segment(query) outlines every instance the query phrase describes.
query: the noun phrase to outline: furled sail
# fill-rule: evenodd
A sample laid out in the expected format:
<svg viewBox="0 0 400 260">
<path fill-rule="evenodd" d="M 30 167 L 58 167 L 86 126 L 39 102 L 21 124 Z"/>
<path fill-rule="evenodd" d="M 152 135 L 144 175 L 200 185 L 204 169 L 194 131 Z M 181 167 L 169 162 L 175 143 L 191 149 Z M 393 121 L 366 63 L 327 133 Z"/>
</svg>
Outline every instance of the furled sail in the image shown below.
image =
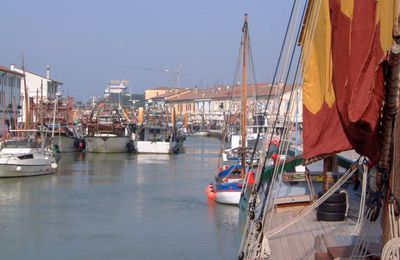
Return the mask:
<svg viewBox="0 0 400 260">
<path fill-rule="evenodd" d="M 392 44 L 392 32 L 395 18 L 395 0 L 342 0 L 318 1 L 314 0 L 310 6 L 303 43 L 303 85 L 304 159 L 311 159 L 354 148 L 359 153 L 367 156 L 373 161 L 377 161 L 379 157 L 379 124 L 383 100 L 384 88 L 384 74 L 387 52 Z"/>
</svg>

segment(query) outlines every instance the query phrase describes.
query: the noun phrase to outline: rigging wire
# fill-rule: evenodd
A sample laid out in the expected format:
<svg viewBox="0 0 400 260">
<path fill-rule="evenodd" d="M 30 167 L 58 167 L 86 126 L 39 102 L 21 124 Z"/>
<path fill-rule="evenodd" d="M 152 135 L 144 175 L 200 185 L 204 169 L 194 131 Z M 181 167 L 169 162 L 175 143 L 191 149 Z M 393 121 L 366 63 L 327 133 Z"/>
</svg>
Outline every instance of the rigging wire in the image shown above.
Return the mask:
<svg viewBox="0 0 400 260">
<path fill-rule="evenodd" d="M 296 6 L 298 0 L 295 0 L 293 3 L 290 14 L 288 23 L 286 28 L 284 37 L 280 52 L 278 58 L 277 64 L 274 72 L 273 77 L 269 91 L 267 96 L 268 96 L 266 103 L 266 105 L 262 114 L 264 118 L 266 118 L 268 109 L 270 102 L 272 91 L 274 87 L 276 80 L 279 68 L 281 66 L 281 62 L 282 56 L 284 53 L 285 46 L 287 42 L 287 38 L 289 33 L 289 29 L 291 25 L 294 13 L 294 10 Z M 260 131 L 262 129 L 258 129 L 258 132 L 254 147 L 257 147 L 260 137 Z M 255 150 L 253 150 L 250 161 L 251 163 L 251 167 L 253 166 L 252 163 L 255 154 Z M 267 156 L 270 149 L 270 144 L 268 147 Z M 256 187 L 257 185 L 253 185 L 255 186 L 258 192 L 258 187 Z M 264 171 L 264 166 L 263 169 Z"/>
<path fill-rule="evenodd" d="M 228 125 L 230 125 L 230 123 L 229 122 L 233 111 L 232 107 L 233 105 L 233 101 L 234 91 L 236 84 L 240 68 L 240 63 L 242 55 L 243 38 L 243 34 L 240 41 L 240 42 L 238 54 L 236 64 L 232 86 L 230 90 L 229 103 L 228 101 L 229 107 L 229 112 L 227 116 L 226 114 L 225 122 L 222 135 L 222 142 L 220 154 L 222 154 L 225 148 L 225 141 L 227 137 L 228 133 Z"/>
<path fill-rule="evenodd" d="M 298 62 L 294 82 L 290 96 L 288 107 L 289 105 L 293 111 L 293 103 L 292 103 L 294 88 L 298 97 L 299 93 L 298 89 L 301 84 L 297 84 L 298 76 L 298 72 L 300 68 L 300 61 L 305 61 L 301 63 L 304 65 L 308 64 L 308 57 L 310 54 L 309 46 L 306 46 L 301 53 Z M 314 17 L 306 22 L 312 25 L 311 30 L 307 30 L 308 38 L 312 38 L 314 34 L 316 22 L 316 17 L 318 17 L 319 9 L 321 2 L 319 2 L 319 6 L 314 13 Z M 242 239 L 240 253 L 244 254 L 243 247 L 244 243 L 245 243 L 244 239 L 247 238 L 247 234 L 251 231 L 247 228 L 249 223 L 249 218 L 247 216 L 245 229 L 246 227 L 245 233 Z M 254 191 L 258 191 L 260 185 L 259 180 L 260 176 L 257 176 L 256 185 L 253 186 L 252 194 L 255 195 Z M 277 176 L 277 168 L 280 168 L 282 172 L 285 161 L 283 161 L 282 167 L 275 167 L 273 176 L 271 184 Z M 305 13 L 309 6 L 307 0 L 306 2 L 303 11 L 301 22 L 303 20 Z M 285 155 L 286 154 L 289 146 L 289 143 L 286 144 L 286 149 L 280 143 L 279 151 L 286 150 Z M 299 28 L 298 34 L 297 38 L 301 37 L 299 33 L 303 34 L 302 27 L 305 26 L 301 24 Z M 289 127 L 284 127 L 285 133 L 283 136 L 288 136 Z M 258 237 L 257 241 L 261 242 L 260 239 L 262 240 L 263 236 L 261 232 L 257 237 Z M 285 126 L 291 122 L 286 122 L 288 114 L 288 110 L 285 115 Z M 274 190 L 270 187 L 268 197 L 270 197 L 270 193 Z M 251 239 L 247 244 L 249 249 L 251 246 Z M 265 160 L 263 166 L 261 173 L 265 170 Z M 291 57 L 291 64 L 293 60 L 293 56 Z M 270 148 L 270 144 L 268 145 L 268 152 Z M 289 68 L 287 77 L 288 77 L 290 70 Z M 290 137 L 291 132 L 290 130 L 289 135 Z M 263 245 L 265 241 L 262 241 Z M 272 137 L 273 132 L 270 136 Z M 292 56 L 294 53 L 292 51 Z M 263 222 L 265 223 L 265 218 Z M 262 252 L 265 253 L 265 250 Z M 291 18 L 289 21 L 291 22 Z M 281 103 L 279 107 L 280 109 Z M 261 212 L 261 216 L 263 215 Z M 264 207 L 261 208 L 264 209 Z"/>
<path fill-rule="evenodd" d="M 284 54 L 284 49 L 286 44 L 289 31 L 289 26 L 290 28 L 293 18 L 294 11 L 296 4 L 297 0 L 293 1 L 293 2 L 285 32 L 282 45 L 278 57 L 278 59 L 273 76 L 270 89 L 269 88 L 268 95 L 266 105 L 263 112 L 263 117 L 266 118 L 267 113 L 271 97 L 272 91 L 277 77 L 279 66 L 280 68 L 283 52 Z M 250 230 L 249 231 L 250 220 L 248 215 L 246 218 L 246 223 L 244 229 L 244 233 L 241 242 L 239 250 L 239 257 L 243 252 L 243 250 L 248 237 Z M 261 174 L 265 167 L 263 166 L 261 171 L 257 170 L 256 181 L 252 189 L 251 193 L 254 195 L 259 191 L 260 185 Z M 257 137 L 255 143 L 255 147 L 257 147 L 260 137 L 260 129 L 258 129 Z M 252 168 L 252 164 L 255 153 L 254 149 L 251 158 L 250 162 Z M 269 143 L 267 153 L 264 155 L 267 156 L 271 146 Z M 263 154 L 265 149 L 263 146 Z M 260 158 L 262 160 L 265 158 Z M 254 202 L 255 204 L 255 199 Z M 251 206 L 253 205 L 248 205 Z"/>
<path fill-rule="evenodd" d="M 285 80 L 283 87 L 283 92 L 280 97 L 278 109 L 280 110 L 280 109 L 282 105 L 284 95 L 283 94 L 287 86 L 288 81 L 290 72 L 292 68 L 293 62 L 294 57 L 296 52 L 296 48 L 293 48 L 290 59 L 290 62 L 288 67 L 288 71 L 286 75 Z M 286 151 L 289 145 L 289 140 L 282 139 L 284 140 L 279 143 L 278 148 L 278 155 L 280 150 L 281 153 L 285 146 L 287 146 Z M 289 110 L 289 106 L 288 106 L 285 112 L 283 129 L 287 132 L 287 128 L 284 127 L 288 125 L 286 121 Z M 296 67 L 296 70 L 294 78 L 294 82 L 296 82 L 297 77 L 300 65 L 300 59 L 298 59 Z M 262 209 L 265 209 L 264 208 L 264 204 L 267 203 L 267 204 L 271 202 L 268 199 L 273 192 L 270 190 L 268 194 L 267 200 L 264 200 Z M 279 112 L 278 112 L 275 118 L 274 127 L 273 129 L 275 129 L 278 120 Z M 289 103 L 290 105 L 290 101 L 293 96 L 293 91 L 295 88 L 293 85 L 290 94 Z M 299 26 L 296 37 L 297 40 L 299 36 L 300 36 L 301 26 Z M 302 19 L 303 19 L 305 12 L 305 7 L 304 5 L 302 15 Z M 275 170 L 280 169 L 283 171 L 283 167 L 275 167 Z M 271 144 L 273 136 L 273 135 L 272 133 L 269 141 Z M 265 168 L 266 160 L 265 160 L 262 166 L 264 170 Z M 262 210 L 260 216 L 264 215 L 263 214 L 263 210 Z M 285 137 L 284 136 L 282 131 L 282 135 L 281 138 Z M 297 44 L 297 41 L 293 44 Z"/>
</svg>

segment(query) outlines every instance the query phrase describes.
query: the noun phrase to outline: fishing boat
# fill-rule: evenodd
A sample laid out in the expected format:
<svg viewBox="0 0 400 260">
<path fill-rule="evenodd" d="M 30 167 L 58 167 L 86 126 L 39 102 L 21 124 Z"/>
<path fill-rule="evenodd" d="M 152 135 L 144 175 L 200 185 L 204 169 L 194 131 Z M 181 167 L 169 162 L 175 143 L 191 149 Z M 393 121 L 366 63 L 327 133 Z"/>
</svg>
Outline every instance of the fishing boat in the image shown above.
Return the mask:
<svg viewBox="0 0 400 260">
<path fill-rule="evenodd" d="M 137 153 L 145 153 L 162 154 L 177 153 L 182 151 L 185 138 L 184 133 L 175 127 L 174 111 L 173 110 L 171 121 L 166 112 L 153 109 L 154 110 L 148 112 L 144 121 L 143 109 L 139 108 L 139 125 L 135 137 L 135 145 Z"/>
<path fill-rule="evenodd" d="M 280 140 L 291 140 L 291 130 L 297 121 L 293 115 L 299 98 L 303 99 L 303 140 L 300 155 L 288 157 L 289 142 L 280 142 L 275 163 L 269 166 L 265 163 L 272 134 L 266 138 L 264 145 L 268 148 L 261 154 L 254 185 L 244 185 L 240 203 L 240 221 L 243 232 L 237 259 L 400 259 L 400 248 L 398 203 L 400 178 L 398 174 L 400 143 L 396 141 L 400 136 L 399 118 L 396 114 L 399 98 L 400 48 L 399 12 L 397 0 L 360 1 L 318 0 L 314 1 L 294 1 L 281 51 L 272 84 L 279 80 L 278 70 L 283 75 L 286 84 L 292 87 L 290 103 L 286 107 L 284 126 Z M 292 189 L 300 184 L 302 193 L 295 196 L 285 192 L 288 188 Z M 358 155 L 349 157 L 349 153 Z"/>
<path fill-rule="evenodd" d="M 86 143 L 86 151 L 92 153 L 118 153 L 133 152 L 135 149 L 131 137 L 131 129 L 122 114 L 119 108 L 112 107 L 103 103 L 93 109 L 89 119 L 86 123 L 87 130 Z"/>
<path fill-rule="evenodd" d="M 83 129 L 79 125 L 75 126 L 69 127 L 65 125 L 59 125 L 54 125 L 55 133 L 53 137 L 53 142 L 58 152 L 64 153 L 75 152 L 83 152 L 86 148 L 86 142 L 83 133 Z M 52 125 L 47 126 L 51 132 L 53 128 Z"/>
</svg>

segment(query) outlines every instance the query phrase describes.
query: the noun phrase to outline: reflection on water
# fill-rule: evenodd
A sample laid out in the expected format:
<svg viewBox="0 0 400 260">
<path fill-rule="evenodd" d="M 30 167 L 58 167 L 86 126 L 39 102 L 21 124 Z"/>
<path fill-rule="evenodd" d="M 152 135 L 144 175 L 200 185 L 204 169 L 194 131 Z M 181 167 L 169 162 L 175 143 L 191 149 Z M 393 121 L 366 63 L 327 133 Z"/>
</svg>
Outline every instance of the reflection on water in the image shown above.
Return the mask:
<svg viewBox="0 0 400 260">
<path fill-rule="evenodd" d="M 1 259 L 234 259 L 240 242 L 237 229 L 238 207 L 218 205 L 213 202 L 208 202 L 204 193 L 205 186 L 211 181 L 216 169 L 220 145 L 218 139 L 204 138 L 187 138 L 185 153 L 174 155 L 89 154 L 74 153 L 63 154 L 57 175 L 12 179 L 0 179 L 0 243 Z"/>
</svg>

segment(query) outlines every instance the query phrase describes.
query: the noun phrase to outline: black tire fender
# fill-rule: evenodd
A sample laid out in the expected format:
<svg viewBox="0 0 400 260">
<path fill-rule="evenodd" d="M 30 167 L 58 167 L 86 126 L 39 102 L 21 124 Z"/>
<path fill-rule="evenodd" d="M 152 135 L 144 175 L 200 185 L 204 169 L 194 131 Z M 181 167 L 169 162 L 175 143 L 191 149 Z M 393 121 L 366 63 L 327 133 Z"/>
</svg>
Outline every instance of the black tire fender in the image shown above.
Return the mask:
<svg viewBox="0 0 400 260">
<path fill-rule="evenodd" d="M 318 210 L 317 211 L 317 221 L 344 221 L 345 217 L 345 213 L 338 213 L 326 212 Z"/>
<path fill-rule="evenodd" d="M 317 209 L 317 210 L 325 212 L 340 213 L 345 213 L 347 208 L 347 204 L 345 203 L 335 203 L 323 202 Z"/>
<path fill-rule="evenodd" d="M 346 198 L 347 194 L 344 192 L 336 192 L 326 199 L 324 203 L 346 203 Z M 325 193 L 321 192 L 318 195 L 319 198 Z"/>
</svg>

